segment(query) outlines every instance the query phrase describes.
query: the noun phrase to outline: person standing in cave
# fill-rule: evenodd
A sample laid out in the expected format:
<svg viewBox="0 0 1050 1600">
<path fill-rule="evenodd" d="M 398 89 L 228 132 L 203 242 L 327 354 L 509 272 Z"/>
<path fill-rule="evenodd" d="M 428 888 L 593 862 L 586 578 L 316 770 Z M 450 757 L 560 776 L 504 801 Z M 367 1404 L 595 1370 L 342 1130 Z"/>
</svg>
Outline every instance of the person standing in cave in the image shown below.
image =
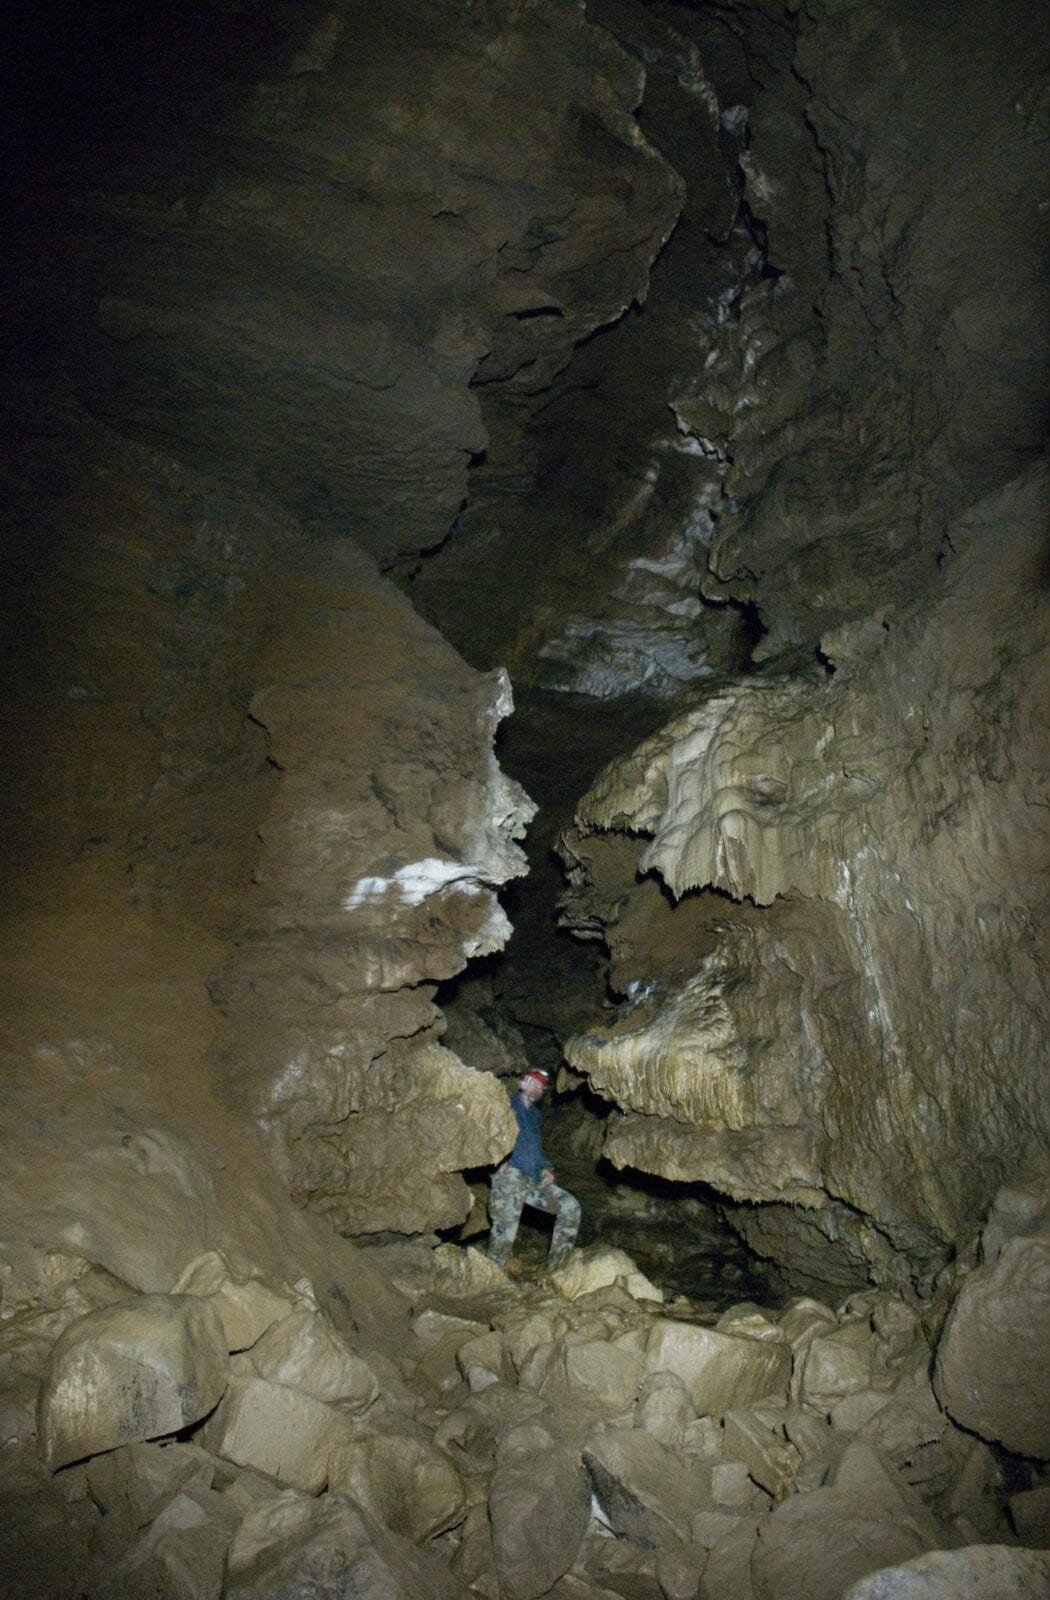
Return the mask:
<svg viewBox="0 0 1050 1600">
<path fill-rule="evenodd" d="M 518 1123 L 518 1137 L 510 1157 L 493 1173 L 490 1202 L 491 1231 L 487 1257 L 505 1270 L 514 1244 L 523 1208 L 527 1205 L 554 1215 L 555 1223 L 547 1260 L 547 1271 L 552 1271 L 565 1262 L 573 1248 L 581 1220 L 581 1208 L 577 1198 L 554 1182 L 554 1169 L 544 1152 L 539 1104 L 549 1083 L 549 1073 L 542 1067 L 528 1067 L 521 1079 L 510 1101 Z"/>
</svg>

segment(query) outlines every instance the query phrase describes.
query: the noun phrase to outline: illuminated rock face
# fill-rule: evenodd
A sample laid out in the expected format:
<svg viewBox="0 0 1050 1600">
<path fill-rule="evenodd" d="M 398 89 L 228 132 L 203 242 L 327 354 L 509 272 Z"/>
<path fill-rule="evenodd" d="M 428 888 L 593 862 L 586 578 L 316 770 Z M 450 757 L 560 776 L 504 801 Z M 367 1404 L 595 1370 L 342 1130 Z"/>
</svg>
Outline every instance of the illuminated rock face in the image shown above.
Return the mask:
<svg viewBox="0 0 1050 1600">
<path fill-rule="evenodd" d="M 438 1043 L 443 1026 L 433 1002 L 435 981 L 454 975 L 473 957 L 501 949 L 511 929 L 494 891 L 526 868 L 517 843 L 536 808 L 499 767 L 491 750 L 496 725 L 513 707 L 506 675 L 474 673 L 360 556 L 337 549 L 316 552 L 286 579 L 283 622 L 271 643 L 249 711 L 269 736 L 270 758 L 281 772 L 272 806 L 259 825 L 262 847 L 252 904 L 237 950 L 222 979 L 232 1038 L 221 1059 L 227 1094 L 247 1098 L 253 1114 L 267 1128 L 293 1195 L 349 1233 L 418 1232 L 463 1221 L 471 1202 L 458 1171 L 498 1161 L 514 1138 L 505 1094 L 492 1075 L 475 1071 Z"/>
<path fill-rule="evenodd" d="M 574 1039 L 568 1058 L 629 1114 L 614 1123 L 606 1149 L 613 1160 L 680 1179 L 703 1179 L 737 1199 L 803 1206 L 794 1264 L 806 1267 L 804 1237 L 815 1227 L 880 1274 L 929 1272 L 980 1225 L 1003 1174 L 1039 1160 L 1049 1133 L 1040 1071 L 1039 949 L 1030 917 L 1043 872 L 1043 826 L 1030 798 L 1047 785 L 1047 753 L 1038 710 L 1050 677 L 1039 525 L 1046 482 L 1039 473 L 977 507 L 956 526 L 958 556 L 929 600 L 885 628 L 845 630 L 826 644 L 835 675 L 736 685 L 678 718 L 605 772 L 579 806 L 579 831 L 566 842 L 582 885 L 570 897 L 567 920 L 593 917 L 588 866 L 608 830 L 648 836 L 635 865 L 668 885 L 673 902 L 619 878 L 628 905 L 606 912 L 617 990 L 639 996 L 613 1028 Z M 790 1213 L 780 1209 L 749 1224 L 756 1243 L 790 1259 Z M 996 535 L 996 561 L 989 566 L 987 540 Z"/>
</svg>

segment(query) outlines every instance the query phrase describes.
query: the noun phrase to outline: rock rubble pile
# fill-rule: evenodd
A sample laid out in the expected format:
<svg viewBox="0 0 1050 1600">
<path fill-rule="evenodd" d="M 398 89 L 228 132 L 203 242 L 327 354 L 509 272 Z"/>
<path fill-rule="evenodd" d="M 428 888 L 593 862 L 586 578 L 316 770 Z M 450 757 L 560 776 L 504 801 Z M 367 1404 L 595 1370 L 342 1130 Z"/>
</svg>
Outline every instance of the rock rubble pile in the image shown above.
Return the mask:
<svg viewBox="0 0 1050 1600">
<path fill-rule="evenodd" d="M 370 1251 L 403 1299 L 406 1313 L 380 1340 L 337 1329 L 303 1278 L 294 1286 L 231 1270 L 216 1251 L 190 1264 L 172 1293 L 133 1295 L 74 1318 L 51 1346 L 37 1398 L 37 1446 L 5 1450 L 4 1517 L 12 1595 L 137 1600 L 355 1596 L 355 1600 L 796 1600 L 1040 1596 L 1050 1581 L 1050 1487 L 1029 1463 L 1027 1488 L 1008 1481 L 999 1456 L 941 1407 L 932 1382 L 933 1352 L 917 1311 L 884 1289 L 853 1296 L 837 1308 L 800 1296 L 776 1313 L 746 1302 L 715 1315 L 680 1298 L 668 1305 L 622 1253 L 591 1246 L 550 1278 L 513 1282 L 475 1250 L 413 1243 Z"/>
</svg>

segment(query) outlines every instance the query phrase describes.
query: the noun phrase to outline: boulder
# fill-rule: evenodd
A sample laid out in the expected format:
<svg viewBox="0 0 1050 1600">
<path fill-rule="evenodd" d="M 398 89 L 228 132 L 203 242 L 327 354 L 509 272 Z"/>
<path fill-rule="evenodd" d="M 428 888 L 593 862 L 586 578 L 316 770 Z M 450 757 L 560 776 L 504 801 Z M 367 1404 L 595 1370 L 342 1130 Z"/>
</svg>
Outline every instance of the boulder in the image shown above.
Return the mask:
<svg viewBox="0 0 1050 1600">
<path fill-rule="evenodd" d="M 220 1251 L 208 1251 L 191 1262 L 179 1277 L 172 1292 L 209 1299 L 219 1311 L 230 1353 L 250 1348 L 272 1324 L 288 1315 L 295 1305 L 294 1292 L 272 1287 L 256 1274 L 235 1274 Z"/>
<path fill-rule="evenodd" d="M 803 1404 L 826 1416 L 845 1398 L 861 1392 L 870 1392 L 875 1388 L 874 1371 L 876 1340 L 867 1320 L 856 1318 L 823 1332 L 817 1332 L 809 1339 L 797 1364 L 793 1388 Z M 888 1392 L 891 1384 L 885 1383 L 882 1388 Z"/>
<path fill-rule="evenodd" d="M 100 1600 L 155 1600 L 158 1595 L 167 1600 L 219 1600 L 223 1590 L 228 1550 L 240 1519 L 234 1507 L 223 1502 L 225 1498 L 206 1489 L 173 1492 L 148 1527 L 140 1532 L 100 1586 L 91 1591 Z"/>
<path fill-rule="evenodd" d="M 997 1257 L 976 1270 L 965 1280 L 945 1326 L 937 1353 L 934 1383 L 937 1396 L 950 1415 L 964 1427 L 1023 1456 L 1050 1460 L 1050 1224 L 1045 1223 L 1036 1230 L 1007 1239 Z"/>
<path fill-rule="evenodd" d="M 383 1526 L 419 1544 L 457 1524 L 463 1517 L 466 1505 L 463 1481 L 448 1455 L 427 1440 L 402 1433 L 377 1433 L 345 1438 L 332 1449 L 328 1464 L 329 1490 L 346 1494 Z"/>
<path fill-rule="evenodd" d="M 643 1361 L 641 1352 L 614 1344 L 606 1340 L 595 1339 L 567 1344 L 564 1350 L 564 1371 L 570 1391 L 586 1401 L 618 1414 L 629 1412 L 635 1403 Z"/>
<path fill-rule="evenodd" d="M 561 1294 L 571 1301 L 599 1289 L 620 1282 L 632 1298 L 662 1303 L 664 1295 L 640 1270 L 626 1252 L 617 1248 L 601 1245 L 574 1251 L 565 1264 L 551 1275 L 551 1280 Z"/>
<path fill-rule="evenodd" d="M 750 1564 L 755 1600 L 839 1600 L 851 1582 L 881 1566 L 910 1560 L 928 1547 L 920 1534 L 907 1520 L 892 1522 L 874 1512 L 865 1515 L 852 1494 L 842 1489 L 822 1488 L 805 1495 L 795 1495 L 784 1501 L 762 1525 Z"/>
<path fill-rule="evenodd" d="M 815 1334 L 829 1331 L 837 1325 L 837 1317 L 833 1310 L 821 1302 L 809 1297 L 798 1297 L 790 1302 L 778 1319 L 778 1328 L 796 1352 L 802 1349 Z"/>
<path fill-rule="evenodd" d="M 476 1392 L 503 1380 L 507 1375 L 507 1364 L 505 1360 L 502 1335 L 497 1331 L 492 1331 L 467 1340 L 458 1346 L 456 1353 L 456 1365 L 471 1389 Z"/>
<path fill-rule="evenodd" d="M 537 1423 L 527 1423 L 510 1432 L 499 1445 L 488 1498 L 494 1558 L 504 1600 L 532 1600 L 546 1593 L 573 1565 L 580 1550 L 590 1517 L 591 1496 L 588 1479 L 577 1453 Z"/>
<path fill-rule="evenodd" d="M 112 1304 L 79 1319 L 68 1327 L 48 1354 L 38 1405 L 38 1437 L 41 1454 L 52 1469 L 135 1440 L 151 1439 L 178 1431 L 209 1413 L 223 1395 L 228 1379 L 228 1354 L 221 1318 L 212 1302 L 182 1295 L 143 1295 Z"/>
<path fill-rule="evenodd" d="M 364 1411 L 378 1396 L 379 1386 L 375 1376 L 365 1361 L 353 1353 L 323 1314 L 301 1307 L 272 1324 L 251 1349 L 249 1358 L 256 1373 L 271 1382 L 297 1389 L 314 1398 L 355 1413 Z"/>
<path fill-rule="evenodd" d="M 742 1460 L 724 1460 L 713 1463 L 708 1470 L 708 1479 L 711 1499 L 716 1506 L 739 1512 L 755 1508 L 755 1501 L 761 1499 L 761 1492 L 754 1487 L 748 1465 Z"/>
<path fill-rule="evenodd" d="M 447 1340 L 450 1335 L 458 1334 L 460 1343 L 490 1332 L 490 1324 L 470 1318 L 454 1315 L 428 1308 L 420 1312 L 412 1321 L 412 1330 L 416 1338 L 423 1347 L 428 1349 Z"/>
<path fill-rule="evenodd" d="M 1044 1483 L 1036 1488 L 1018 1493 L 1010 1497 L 1009 1504 L 1010 1517 L 1019 1538 L 1024 1545 L 1033 1548 L 1050 1550 L 1050 1483 Z"/>
<path fill-rule="evenodd" d="M 936 1548 L 943 1541 L 943 1530 L 920 1496 L 904 1479 L 885 1455 L 862 1438 L 850 1442 L 829 1472 L 827 1483 L 839 1494 L 850 1497 L 857 1512 L 911 1529 L 926 1548 Z"/>
<path fill-rule="evenodd" d="M 618 1535 L 654 1549 L 668 1543 L 685 1543 L 691 1538 L 693 1513 L 700 1508 L 701 1486 L 696 1474 L 690 1471 L 683 1460 L 639 1428 L 622 1429 L 602 1428 L 592 1438 L 582 1454 L 596 1497 L 608 1524 Z"/>
<path fill-rule="evenodd" d="M 653 1600 L 660 1594 L 657 1576 L 657 1551 L 624 1538 L 613 1539 L 603 1538 L 595 1546 L 587 1561 L 588 1576 L 601 1587 L 599 1593 L 604 1596 L 612 1594 L 623 1600 Z"/>
<path fill-rule="evenodd" d="M 179 1491 L 211 1488 L 219 1461 L 195 1444 L 183 1442 L 153 1443 L 137 1442 L 92 1458 L 86 1465 L 86 1479 L 91 1498 L 105 1514 L 105 1527 L 110 1548 L 126 1545 L 135 1532 L 153 1519 L 163 1502 Z"/>
<path fill-rule="evenodd" d="M 504 1271 L 473 1246 L 461 1247 L 451 1244 L 443 1244 L 433 1251 L 430 1260 L 431 1285 L 439 1294 L 453 1298 L 469 1298 L 477 1295 L 503 1291 L 508 1288 L 508 1279 Z"/>
<path fill-rule="evenodd" d="M 892 1567 L 877 1570 L 860 1579 L 842 1595 L 842 1600 L 1045 1600 L 1050 1590 L 1050 1555 L 996 1545 L 975 1545 L 952 1551 L 937 1550 Z"/>
<path fill-rule="evenodd" d="M 699 1600 L 756 1600 L 756 1593 L 751 1578 L 751 1564 L 760 1530 L 768 1524 L 768 1518 L 745 1518 L 739 1520 L 712 1545 L 700 1581 Z"/>
<path fill-rule="evenodd" d="M 465 1592 L 442 1559 L 395 1534 L 371 1524 L 363 1512 L 342 1495 L 331 1494 L 315 1501 L 290 1493 L 246 1518 L 231 1547 L 225 1595 L 231 1600 L 276 1600 L 276 1596 L 307 1596 L 317 1600 L 423 1600 L 465 1600 Z"/>
<path fill-rule="evenodd" d="M 497 1383 L 470 1395 L 438 1425 L 434 1433 L 434 1443 L 441 1448 L 459 1447 L 474 1456 L 486 1466 L 491 1466 L 497 1444 L 511 1430 L 526 1422 L 542 1419 L 550 1410 L 543 1400 L 527 1391 Z"/>
<path fill-rule="evenodd" d="M 666 1371 L 679 1376 L 689 1390 L 696 1412 L 717 1417 L 732 1409 L 768 1397 L 784 1397 L 791 1374 L 791 1349 L 784 1339 L 747 1337 L 661 1318 L 654 1321 L 647 1343 L 645 1365 L 647 1373 Z"/>
<path fill-rule="evenodd" d="M 729 1307 L 719 1315 L 715 1325 L 717 1330 L 760 1339 L 768 1338 L 781 1343 L 786 1337 L 776 1322 L 772 1321 L 763 1309 L 753 1302 L 742 1302 Z"/>
<path fill-rule="evenodd" d="M 720 1419 L 709 1415 L 704 1415 L 688 1422 L 684 1430 L 682 1447 L 689 1456 L 704 1462 L 715 1462 L 723 1460 L 724 1436 Z"/>
<path fill-rule="evenodd" d="M 514 1371 L 519 1378 L 535 1353 L 548 1350 L 556 1340 L 564 1336 L 570 1327 L 569 1315 L 566 1310 L 544 1306 L 542 1310 L 530 1310 L 526 1315 L 508 1319 L 504 1327 L 504 1345 Z"/>
<path fill-rule="evenodd" d="M 259 1378 L 236 1377 L 215 1414 L 207 1423 L 203 1436 L 207 1449 L 236 1463 L 270 1475 L 308 1494 L 318 1493 L 328 1480 L 329 1457 L 349 1426 L 348 1420 L 323 1403 L 299 1391 Z"/>
<path fill-rule="evenodd" d="M 472 1592 L 486 1600 L 500 1600 L 500 1586 L 496 1572 L 492 1544 L 492 1533 L 487 1504 L 483 1501 L 469 1507 L 459 1533 L 459 1541 L 450 1563 L 453 1572 Z"/>
<path fill-rule="evenodd" d="M 693 1420 L 694 1410 L 692 1399 L 681 1378 L 674 1373 L 665 1371 L 651 1373 L 643 1380 L 635 1409 L 635 1425 L 653 1436 L 666 1446 L 675 1447 L 683 1442 L 686 1427 Z"/>
<path fill-rule="evenodd" d="M 991 1447 L 973 1435 L 960 1435 L 959 1455 L 949 1487 L 938 1503 L 940 1515 L 949 1520 L 961 1518 L 982 1537 L 982 1542 L 998 1543 L 1008 1536 L 1006 1492 L 1002 1467 Z M 1022 1532 L 1011 1500 L 1010 1516 L 1024 1544 L 1037 1546 L 1041 1541 Z M 1050 1489 L 1045 1503 L 1050 1514 Z M 1030 1491 L 1037 1496 L 1041 1491 Z"/>
<path fill-rule="evenodd" d="M 718 1544 L 739 1526 L 744 1519 L 739 1515 L 724 1510 L 698 1511 L 693 1518 L 692 1526 L 693 1540 L 708 1550 Z"/>
<path fill-rule="evenodd" d="M 696 1600 L 700 1579 L 708 1560 L 709 1550 L 704 1544 L 695 1542 L 660 1552 L 657 1559 L 657 1577 L 661 1591 L 666 1600 Z"/>
<path fill-rule="evenodd" d="M 471 1337 L 460 1332 L 450 1332 L 427 1347 L 410 1372 L 411 1387 L 418 1393 L 441 1405 L 453 1403 L 457 1392 L 462 1391 L 465 1381 L 457 1359 L 459 1349 Z"/>
<path fill-rule="evenodd" d="M 800 1461 L 796 1475 L 796 1490 L 817 1488 L 824 1480 L 830 1463 L 840 1457 L 847 1444 L 847 1436 L 834 1430 L 828 1421 L 803 1408 L 790 1406 L 784 1414 L 784 1428 L 786 1440 L 799 1452 Z"/>
<path fill-rule="evenodd" d="M 800 1456 L 784 1435 L 784 1413 L 773 1408 L 740 1408 L 726 1414 L 723 1420 L 726 1457 L 745 1463 L 751 1478 L 776 1499 L 781 1499 L 793 1487 Z"/>
</svg>

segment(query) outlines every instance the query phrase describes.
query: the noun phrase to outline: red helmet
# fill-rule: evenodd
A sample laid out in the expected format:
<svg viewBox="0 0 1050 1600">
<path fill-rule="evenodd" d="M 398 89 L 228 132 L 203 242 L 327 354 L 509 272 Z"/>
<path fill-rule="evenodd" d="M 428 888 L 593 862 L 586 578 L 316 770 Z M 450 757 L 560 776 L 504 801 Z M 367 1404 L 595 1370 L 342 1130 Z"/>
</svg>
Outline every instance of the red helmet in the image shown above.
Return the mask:
<svg viewBox="0 0 1050 1600">
<path fill-rule="evenodd" d="M 531 1079 L 535 1080 L 544 1088 L 548 1087 L 550 1080 L 550 1074 L 547 1069 L 535 1066 L 529 1066 L 522 1075 L 522 1080 Z"/>
</svg>

